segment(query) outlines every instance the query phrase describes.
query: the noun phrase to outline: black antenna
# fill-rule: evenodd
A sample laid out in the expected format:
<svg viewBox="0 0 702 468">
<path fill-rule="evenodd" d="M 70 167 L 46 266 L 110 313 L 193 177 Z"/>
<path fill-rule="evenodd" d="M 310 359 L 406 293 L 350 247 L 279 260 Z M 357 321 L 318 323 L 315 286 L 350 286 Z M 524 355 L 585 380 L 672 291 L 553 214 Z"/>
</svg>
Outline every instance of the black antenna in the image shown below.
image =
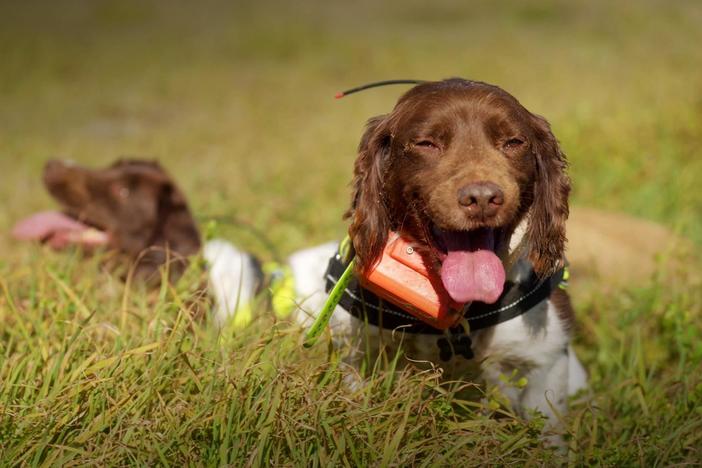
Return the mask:
<svg viewBox="0 0 702 468">
<path fill-rule="evenodd" d="M 345 96 L 367 89 L 389 85 L 404 84 L 419 84 L 426 83 L 426 80 L 398 79 L 396 80 L 387 80 L 374 82 L 359 86 L 336 94 L 334 98 L 339 99 Z"/>
</svg>

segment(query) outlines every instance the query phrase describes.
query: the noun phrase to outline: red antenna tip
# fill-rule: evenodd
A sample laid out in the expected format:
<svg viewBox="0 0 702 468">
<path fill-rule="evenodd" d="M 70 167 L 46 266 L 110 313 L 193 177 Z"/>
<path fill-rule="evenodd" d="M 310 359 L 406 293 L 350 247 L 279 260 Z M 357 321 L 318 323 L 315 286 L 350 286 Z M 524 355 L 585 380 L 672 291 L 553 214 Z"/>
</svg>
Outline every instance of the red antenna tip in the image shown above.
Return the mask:
<svg viewBox="0 0 702 468">
<path fill-rule="evenodd" d="M 335 94 L 335 99 L 339 99 L 344 97 L 345 96 L 344 92 L 339 92 Z"/>
</svg>

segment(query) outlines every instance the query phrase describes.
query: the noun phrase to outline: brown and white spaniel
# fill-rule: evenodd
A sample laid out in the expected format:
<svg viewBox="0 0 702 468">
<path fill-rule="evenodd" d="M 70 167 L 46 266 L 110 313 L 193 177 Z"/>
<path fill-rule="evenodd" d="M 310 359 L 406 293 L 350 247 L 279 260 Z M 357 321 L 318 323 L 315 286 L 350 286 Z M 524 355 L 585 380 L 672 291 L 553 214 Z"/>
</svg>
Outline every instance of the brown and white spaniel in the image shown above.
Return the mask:
<svg viewBox="0 0 702 468">
<path fill-rule="evenodd" d="M 527 261 L 534 276 L 545 279 L 563 267 L 570 185 L 565 157 L 546 120 L 528 111 L 511 95 L 497 86 L 459 78 L 421 84 L 404 94 L 390 113 L 371 119 L 362 138 L 354 171 L 351 206 L 346 215 L 350 222 L 349 235 L 354 248 L 358 274 L 368 270 L 378 261 L 391 232 L 400 232 L 440 278 L 445 289 L 456 302 L 491 304 L 504 292 L 508 275 L 518 261 Z M 482 378 L 501 389 L 516 410 L 526 415 L 531 408 L 541 411 L 555 426 L 558 414 L 565 412 L 568 395 L 585 386 L 586 375 L 570 346 L 572 312 L 567 294 L 557 286 L 541 301 L 522 314 L 498 324 L 469 332 L 470 353 L 441 356 L 440 334 L 406 332 L 370 325 L 338 306 L 330 323 L 336 343 L 345 342 L 350 350 L 346 361 L 358 365 L 363 357 L 373 359 L 379 352 L 402 350 L 408 361 L 441 367 L 448 378 Z M 329 258 L 335 255 L 336 245 L 332 243 L 295 253 L 290 259 L 301 304 L 300 318 L 304 324 L 318 312 L 326 298 L 324 277 Z"/>
</svg>

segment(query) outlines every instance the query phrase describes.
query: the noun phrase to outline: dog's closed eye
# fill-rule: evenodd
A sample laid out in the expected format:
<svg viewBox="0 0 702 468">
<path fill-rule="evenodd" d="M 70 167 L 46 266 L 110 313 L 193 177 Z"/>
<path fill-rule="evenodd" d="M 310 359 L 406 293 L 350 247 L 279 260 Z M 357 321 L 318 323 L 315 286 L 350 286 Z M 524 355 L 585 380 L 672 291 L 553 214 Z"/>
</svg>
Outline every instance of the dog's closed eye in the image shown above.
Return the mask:
<svg viewBox="0 0 702 468">
<path fill-rule="evenodd" d="M 423 138 L 416 141 L 412 144 L 413 146 L 421 151 L 432 152 L 437 152 L 441 150 L 440 145 L 435 141 L 431 139 L 427 138 Z"/>
<path fill-rule="evenodd" d="M 437 147 L 437 145 L 431 140 L 427 139 L 423 139 L 413 143 L 416 145 L 414 146 L 427 147 Z"/>
<path fill-rule="evenodd" d="M 503 149 L 506 151 L 512 151 L 517 149 L 521 147 L 525 144 L 525 141 L 521 138 L 514 137 L 516 138 L 511 138 L 507 140 L 503 143 Z"/>
</svg>

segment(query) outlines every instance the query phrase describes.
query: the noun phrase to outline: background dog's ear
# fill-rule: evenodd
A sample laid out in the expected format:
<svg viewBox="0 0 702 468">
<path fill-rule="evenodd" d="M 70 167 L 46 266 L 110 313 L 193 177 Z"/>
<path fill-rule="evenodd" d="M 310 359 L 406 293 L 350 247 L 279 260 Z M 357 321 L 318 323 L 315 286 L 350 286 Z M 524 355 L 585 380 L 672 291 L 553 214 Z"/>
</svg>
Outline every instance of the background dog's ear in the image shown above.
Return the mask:
<svg viewBox="0 0 702 468">
<path fill-rule="evenodd" d="M 566 221 L 569 213 L 568 202 L 568 197 L 570 190 L 570 180 L 567 174 L 567 161 L 547 121 L 540 116 L 532 115 L 532 125 L 535 138 L 533 149 L 535 154 L 537 175 L 534 187 L 534 195 L 526 234 L 530 249 L 529 258 L 538 274 L 544 276 L 551 273 L 562 265 L 566 239 Z"/>
<path fill-rule="evenodd" d="M 349 233 L 356 255 L 357 266 L 361 271 L 365 271 L 372 267 L 379 258 L 386 243 L 390 226 L 390 221 L 383 194 L 383 168 L 388 159 L 390 148 L 390 135 L 386 125 L 386 116 L 378 116 L 369 120 L 360 144 L 354 170 L 351 205 L 344 218 L 351 218 Z"/>
<path fill-rule="evenodd" d="M 187 202 L 185 196 L 175 184 L 169 180 L 166 180 L 162 185 L 159 200 L 159 206 L 168 210 L 187 210 Z"/>
<path fill-rule="evenodd" d="M 144 191 L 131 189 L 127 181 L 121 180 L 108 184 L 107 191 L 108 195 L 107 200 L 112 200 L 111 205 L 104 202 L 99 205 L 101 216 L 110 221 L 107 229 L 111 232 L 118 249 L 132 256 L 136 256 L 149 246 L 154 236 L 155 231 L 159 224 L 159 201 L 155 192 Z"/>
<path fill-rule="evenodd" d="M 199 232 L 197 225 L 191 213 L 185 196 L 175 183 L 169 179 L 162 184 L 158 202 L 158 214 L 159 224 L 156 236 L 159 241 L 181 256 L 187 256 L 197 253 L 201 244 Z"/>
<path fill-rule="evenodd" d="M 182 275 L 188 264 L 187 257 L 194 254 L 199 250 L 201 243 L 198 228 L 189 210 L 185 196 L 170 178 L 165 177 L 157 192 L 156 222 L 153 231 L 149 233 L 150 244 L 137 256 L 134 275 L 141 280 L 150 283 L 157 284 L 161 278 L 159 269 L 168 261 L 169 282 L 175 282 Z"/>
</svg>

